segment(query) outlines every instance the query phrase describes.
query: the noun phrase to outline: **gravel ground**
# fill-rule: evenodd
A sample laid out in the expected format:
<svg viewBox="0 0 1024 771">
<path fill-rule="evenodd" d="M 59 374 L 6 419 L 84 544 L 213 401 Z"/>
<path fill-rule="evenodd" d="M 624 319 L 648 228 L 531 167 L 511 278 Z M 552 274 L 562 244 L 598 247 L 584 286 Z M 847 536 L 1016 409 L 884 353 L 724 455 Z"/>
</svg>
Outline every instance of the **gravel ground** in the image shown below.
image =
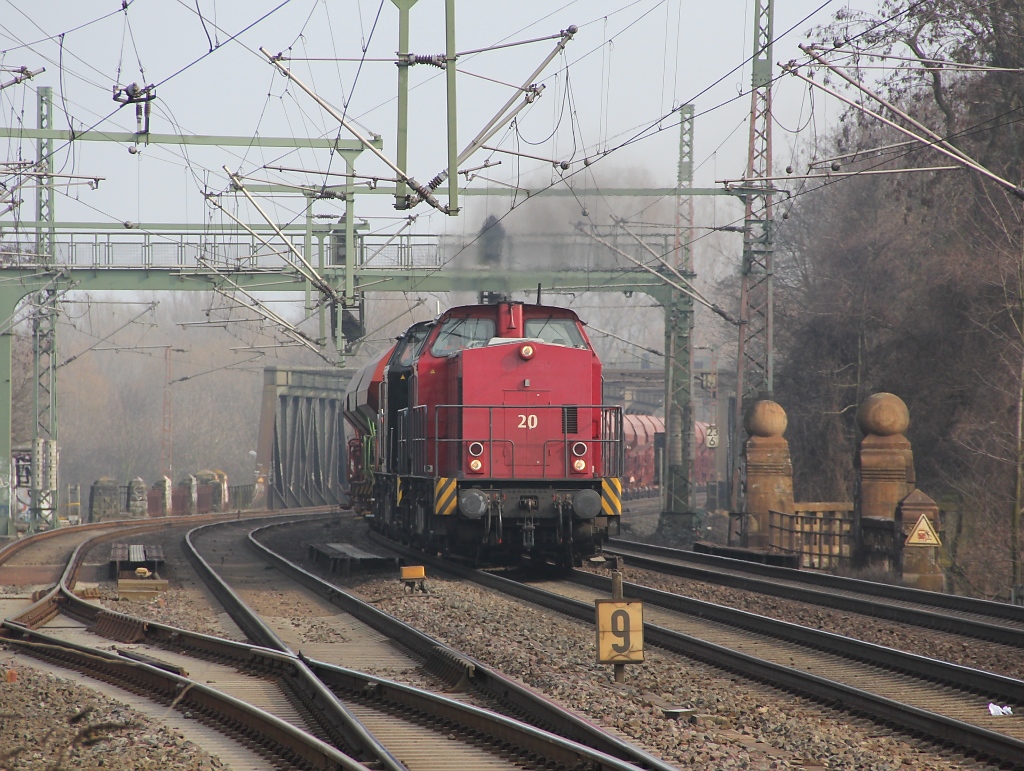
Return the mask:
<svg viewBox="0 0 1024 771">
<path fill-rule="evenodd" d="M 931 745 L 915 742 L 874 724 L 651 647 L 643 664 L 629 667 L 624 686 L 613 684 L 610 669 L 593 663 L 593 627 L 461 583 L 431 578 L 429 597 L 405 595 L 393 575 L 352 579 L 350 586 L 388 612 L 542 692 L 681 767 L 721 769 L 829 768 L 869 770 L 978 768 L 977 764 L 936 752 Z M 17 684 L 0 683 L 0 768 L 30 768 L 219 768 L 221 764 L 189 743 L 122 706 L 67 681 L 19 667 Z M 1021 652 L 1001 646 L 952 639 L 938 648 L 935 632 L 837 613 L 813 606 L 627 568 L 625 579 L 909 650 L 927 650 L 933 656 L 1020 676 L 1024 669 Z M 104 586 L 107 607 L 198 631 L 224 634 L 216 617 L 220 610 L 197 580 L 180 552 L 180 534 L 152 534 L 145 542 L 162 543 L 169 560 L 162 576 L 171 579 L 173 590 L 150 602 L 115 602 L 108 596 L 114 585 Z M 381 549 L 365 538 L 365 524 L 345 517 L 325 524 L 310 524 L 273 539 L 271 545 L 295 561 L 304 562 L 309 543 L 347 541 L 375 552 Z M 339 641 L 340 632 L 293 608 L 287 616 L 305 641 Z M 652 700 L 694 710 L 681 720 L 666 719 Z M 96 744 L 88 744 L 83 729 L 98 723 L 110 724 Z M 96 710 L 73 722 L 73 718 L 93 704 Z"/>
<path fill-rule="evenodd" d="M 407 596 L 394 576 L 369 576 L 350 580 L 347 585 L 385 611 L 517 679 L 673 763 L 688 768 L 731 769 L 823 768 L 868 770 L 977 768 L 974 764 L 842 712 L 752 682 L 656 648 L 649 648 L 645 663 L 628 668 L 624 687 L 612 683 L 611 668 L 593 663 L 593 627 L 462 583 L 431 578 L 429 598 Z M 267 543 L 294 561 L 304 561 L 308 543 L 346 541 L 371 551 L 381 550 L 365 537 L 365 524 L 345 520 L 288 531 Z M 653 701 L 693 710 L 693 714 L 681 720 L 667 719 Z"/>
<path fill-rule="evenodd" d="M 99 586 L 101 593 L 100 604 L 113 611 L 189 630 L 239 641 L 245 641 L 244 635 L 235 627 L 226 628 L 217 617 L 223 610 L 213 605 L 204 593 L 189 587 L 172 586 L 158 597 L 148 600 L 118 600 L 116 582 L 101 582 Z"/>
<path fill-rule="evenodd" d="M 106 769 L 110 771 L 133 771 L 137 769 L 183 770 L 216 769 L 225 768 L 221 762 L 181 736 L 128 707 L 69 680 L 21 666 L 11 670 L 0 661 L 4 673 L 14 671 L 17 682 L 0 681 L 0 769 L 36 769 L 50 771 L 66 769 Z"/>
<path fill-rule="evenodd" d="M 224 611 L 209 592 L 186 558 L 181 546 L 184 530 L 158 531 L 145 534 L 134 541 L 163 547 L 165 562 L 158 575 L 169 581 L 169 590 L 157 598 L 149 600 L 118 600 L 116 581 L 105 581 L 98 583 L 101 594 L 99 602 L 108 609 L 177 627 L 239 641 L 245 641 L 244 635 L 232 622 L 225 623 L 222 617 Z M 105 563 L 110 551 L 110 543 L 99 545 L 87 555 L 87 563 Z"/>
<path fill-rule="evenodd" d="M 174 731 L 120 703 L 74 681 L 18 665 L 14 684 L 0 680 L 0 769 L 109 769 L 128 771 L 135 769 L 224 769 L 220 761 Z M 181 530 L 173 533 L 157 532 L 143 536 L 145 543 L 162 545 L 169 561 L 162 574 L 172 580 L 172 590 L 150 602 L 118 601 L 115 582 L 101 582 L 102 604 L 118 611 L 218 635 L 225 635 L 208 594 L 197 582 L 180 549 Z M 100 544 L 85 561 L 103 563 L 109 553 L 110 544 Z M 0 586 L 1 594 L 22 594 L 25 587 Z M 9 667 L 0 665 L 0 676 Z"/>
</svg>

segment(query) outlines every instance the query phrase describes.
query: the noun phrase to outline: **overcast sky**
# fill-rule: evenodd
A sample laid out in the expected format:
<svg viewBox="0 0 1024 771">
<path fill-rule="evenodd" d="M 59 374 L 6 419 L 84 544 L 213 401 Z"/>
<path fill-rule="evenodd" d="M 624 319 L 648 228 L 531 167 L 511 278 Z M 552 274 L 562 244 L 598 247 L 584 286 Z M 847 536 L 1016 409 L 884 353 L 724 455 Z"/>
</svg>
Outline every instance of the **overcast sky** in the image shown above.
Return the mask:
<svg viewBox="0 0 1024 771">
<path fill-rule="evenodd" d="M 306 95 L 294 88 L 258 52 L 259 47 L 290 54 L 295 72 L 338 109 L 383 138 L 386 155 L 395 155 L 397 11 L 391 0 L 176 0 L 133 0 L 123 12 L 119 1 L 5 0 L 0 33 L 4 67 L 47 68 L 36 80 L 1 91 L 4 126 L 35 126 L 35 87 L 53 87 L 56 128 L 135 130 L 134 108 L 117 108 L 111 86 L 133 83 L 157 85 L 151 125 L 152 132 L 276 136 L 337 136 L 338 125 Z M 457 2 L 457 48 L 462 51 L 552 35 L 574 23 L 580 31 L 537 80 L 546 86 L 543 96 L 521 114 L 516 129 L 500 132 L 490 144 L 548 159 L 572 162 L 568 182 L 560 182 L 550 163 L 482 150 L 463 167 L 501 159 L 472 186 L 570 184 L 584 205 L 602 184 L 673 186 L 679 140 L 672 109 L 691 100 L 696 106 L 696 185 L 712 186 L 716 178 L 741 176 L 745 166 L 753 0 L 727 0 L 712 4 L 680 0 L 525 0 L 505 2 Z M 105 177 L 98 190 L 71 186 L 57 201 L 58 220 L 198 222 L 208 213 L 201 191 L 225 189 L 224 164 L 251 176 L 291 183 L 323 181 L 322 174 L 268 172 L 263 165 L 339 171 L 342 165 L 326 151 L 244 148 L 146 147 L 131 155 L 127 145 L 80 142 L 58 148 L 56 167 L 64 172 Z M 501 84 L 521 83 L 554 47 L 551 40 L 461 57 L 458 80 L 458 136 L 461 149 L 514 91 Z M 409 173 L 424 182 L 446 167 L 445 80 L 442 70 L 421 64 L 412 69 Z M 822 129 L 838 109 L 818 98 L 813 118 L 805 88 L 793 78 L 781 78 L 775 89 L 775 165 L 786 165 L 796 144 Z M 796 59 L 806 32 L 844 6 L 839 0 L 776 0 L 774 60 Z M 444 2 L 421 0 L 412 9 L 412 51 L 426 55 L 444 52 Z M 416 230 L 429 233 L 463 227 L 421 205 Z M 390 197 L 361 196 L 356 209 L 362 216 L 393 217 Z M 508 205 L 508 199 L 464 199 L 469 222 Z M 390 175 L 384 164 L 364 153 L 356 164 L 359 173 Z M 7 140 L 6 159 L 33 158 L 32 143 Z M 267 203 L 279 220 L 289 220 L 299 207 L 281 197 Z M 661 121 L 663 130 L 619 149 L 622 143 Z M 20 217 L 34 219 L 33 196 L 26 194 Z M 364 46 L 366 61 L 303 61 L 298 59 L 360 59 Z M 613 150 L 588 168 L 582 160 Z M 323 204 L 322 213 L 338 212 L 337 204 Z M 373 229 L 395 226 L 382 218 Z"/>
</svg>

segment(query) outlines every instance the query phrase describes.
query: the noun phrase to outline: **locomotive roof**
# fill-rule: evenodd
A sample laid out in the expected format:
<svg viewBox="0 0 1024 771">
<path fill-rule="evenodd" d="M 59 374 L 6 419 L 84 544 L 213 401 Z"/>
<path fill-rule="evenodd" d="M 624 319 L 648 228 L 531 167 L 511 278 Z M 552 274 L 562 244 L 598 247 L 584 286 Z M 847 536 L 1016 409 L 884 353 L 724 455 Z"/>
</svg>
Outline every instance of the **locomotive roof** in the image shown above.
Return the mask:
<svg viewBox="0 0 1024 771">
<path fill-rule="evenodd" d="M 478 304 L 455 306 L 443 312 L 437 319 L 453 316 L 478 316 L 485 317 L 496 314 L 498 309 L 503 305 L 522 305 L 525 314 L 542 316 L 546 315 L 565 318 L 569 318 L 579 321 L 578 315 L 571 309 L 559 306 L 543 305 L 524 303 L 509 302 L 498 304 Z"/>
</svg>

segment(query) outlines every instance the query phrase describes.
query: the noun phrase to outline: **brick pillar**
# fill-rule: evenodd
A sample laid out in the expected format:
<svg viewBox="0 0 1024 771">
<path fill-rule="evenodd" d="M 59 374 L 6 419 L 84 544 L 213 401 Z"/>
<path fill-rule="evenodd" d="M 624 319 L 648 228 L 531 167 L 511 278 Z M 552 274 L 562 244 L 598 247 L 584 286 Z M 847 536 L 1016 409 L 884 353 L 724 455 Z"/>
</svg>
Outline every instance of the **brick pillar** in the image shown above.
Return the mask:
<svg viewBox="0 0 1024 771">
<path fill-rule="evenodd" d="M 857 532 L 856 564 L 860 567 L 874 567 L 897 572 L 902 538 L 897 525 L 897 510 L 901 501 L 915 489 L 915 474 L 911 445 L 903 434 L 910 422 L 909 412 L 904 402 L 899 397 L 889 393 L 877 393 L 865 400 L 858 412 L 858 423 L 864 435 L 857 457 L 859 484 L 855 502 L 855 520 Z"/>
<path fill-rule="evenodd" d="M 184 482 L 189 491 L 189 500 L 188 513 L 192 515 L 196 514 L 198 510 L 198 481 L 196 477 L 192 475 L 189 475 Z"/>
<path fill-rule="evenodd" d="M 153 484 L 152 490 L 155 494 L 158 502 L 157 507 L 158 511 L 149 513 L 152 516 L 168 517 L 172 515 L 173 511 L 172 485 L 171 480 L 165 476 Z"/>
<path fill-rule="evenodd" d="M 216 481 L 219 492 L 219 501 L 216 501 L 217 495 L 215 493 L 215 503 L 220 507 L 215 509 L 218 511 L 228 511 L 230 507 L 229 492 L 229 479 L 227 473 L 219 470 L 215 472 L 216 474 Z"/>
<path fill-rule="evenodd" d="M 142 479 L 138 477 L 129 481 L 127 493 L 127 508 L 129 516 L 133 518 L 141 518 L 147 516 L 147 491 L 145 483 Z"/>
<path fill-rule="evenodd" d="M 109 477 L 102 477 L 91 485 L 89 501 L 89 522 L 98 522 L 119 519 L 121 515 L 120 494 L 117 480 Z"/>
<path fill-rule="evenodd" d="M 925 533 L 923 528 L 918 532 L 917 524 L 924 515 L 930 523 L 935 535 L 939 535 L 939 510 L 936 502 L 920 490 L 916 489 L 899 503 L 899 518 L 902 534 L 902 575 L 905 583 L 920 589 L 939 592 L 944 591 L 944 579 L 939 559 L 939 546 L 921 542 L 929 541 L 931 533 Z"/>
<path fill-rule="evenodd" d="M 758 400 L 751 405 L 744 418 L 744 426 L 750 438 L 746 444 L 746 511 L 748 515 L 747 530 L 748 536 L 746 545 L 752 548 L 767 548 L 770 540 L 768 510 L 794 514 L 793 471 L 788 442 L 782 437 L 789 421 L 783 407 L 772 401 Z"/>
</svg>

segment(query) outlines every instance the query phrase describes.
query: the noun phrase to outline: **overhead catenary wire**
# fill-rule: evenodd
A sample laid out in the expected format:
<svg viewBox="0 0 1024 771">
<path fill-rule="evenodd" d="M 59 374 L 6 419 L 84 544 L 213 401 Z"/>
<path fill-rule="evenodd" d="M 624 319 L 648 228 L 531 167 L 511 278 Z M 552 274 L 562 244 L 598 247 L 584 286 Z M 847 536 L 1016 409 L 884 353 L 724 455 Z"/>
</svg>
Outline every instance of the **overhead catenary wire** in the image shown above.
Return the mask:
<svg viewBox="0 0 1024 771">
<path fill-rule="evenodd" d="M 723 309 L 707 300 L 693 289 L 678 283 L 662 273 L 652 268 L 647 264 L 618 248 L 608 241 L 578 225 L 576 229 L 591 238 L 633 263 L 642 269 L 658 277 L 664 283 L 690 297 L 711 310 L 731 324 L 739 326 L 740 322 L 735 319 Z M 658 257 L 659 261 L 664 264 L 664 260 Z"/>
<path fill-rule="evenodd" d="M 160 304 L 154 301 L 149 303 L 142 311 L 118 327 L 108 334 L 100 338 L 92 345 L 60 362 L 57 366 L 58 369 L 72 363 L 86 353 L 93 350 L 98 350 L 97 346 L 109 339 L 122 330 L 134 323 L 143 316 L 153 311 Z"/>
<path fill-rule="evenodd" d="M 171 385 L 191 380 L 220 371 L 238 367 L 240 365 L 255 361 L 264 357 L 264 353 L 260 352 L 250 358 L 224 365 L 197 373 L 173 379 L 167 384 Z"/>
<path fill-rule="evenodd" d="M 271 54 L 261 47 L 260 50 L 272 64 L 316 102 L 346 129 L 367 149 L 375 155 L 390 168 L 424 200 L 438 210 L 446 211 L 447 207 L 440 204 L 430 191 L 410 176 L 380 151 L 372 141 L 364 136 L 347 120 L 343 114 L 339 113 L 328 103 L 300 80 L 286 67 L 281 62 L 277 56 Z"/>
<path fill-rule="evenodd" d="M 611 332 L 597 327 L 587 322 L 583 322 L 587 329 L 635 347 L 661 357 L 666 356 L 663 352 L 657 349 L 640 344 Z"/>
<path fill-rule="evenodd" d="M 839 68 L 826 64 L 831 70 L 862 90 L 896 115 L 907 121 L 923 132 L 927 136 L 921 136 L 891 119 L 862 105 L 840 93 L 800 73 L 795 66 L 788 69 L 791 74 L 902 133 L 974 170 L 1005 188 L 1018 197 L 1024 199 L 1024 190 L 1018 185 L 1004 179 L 975 161 L 945 138 L 925 126 L 894 106 L 889 101 L 867 89 Z M 826 63 L 820 57 L 814 56 L 819 63 Z"/>
</svg>

